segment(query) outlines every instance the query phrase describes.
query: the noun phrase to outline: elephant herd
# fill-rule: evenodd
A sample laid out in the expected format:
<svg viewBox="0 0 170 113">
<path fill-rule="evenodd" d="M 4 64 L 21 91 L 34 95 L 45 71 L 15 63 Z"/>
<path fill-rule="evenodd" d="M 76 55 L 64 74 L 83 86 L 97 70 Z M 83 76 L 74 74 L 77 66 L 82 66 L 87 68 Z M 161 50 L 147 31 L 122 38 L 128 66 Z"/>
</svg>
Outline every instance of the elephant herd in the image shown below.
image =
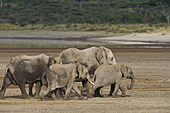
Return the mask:
<svg viewBox="0 0 170 113">
<path fill-rule="evenodd" d="M 100 94 L 100 90 L 102 87 L 110 85 L 111 86 L 109 96 L 116 97 L 119 89 L 121 90 L 122 96 L 126 96 L 125 89 L 121 84 L 122 78 L 126 78 L 131 79 L 131 84 L 127 87 L 130 91 L 134 84 L 134 75 L 132 70 L 129 66 L 121 65 L 117 64 L 114 56 L 111 50 L 105 47 L 101 46 L 102 47 L 92 47 L 85 49 L 81 50 L 74 48 L 65 49 L 60 53 L 58 57 L 49 56 L 42 54 L 36 56 L 32 56 L 22 55 L 13 57 L 7 65 L 6 67 L 5 78 L 4 76 L 2 87 L 0 91 L 0 98 L 5 98 L 4 95 L 7 88 L 9 86 L 12 84 L 14 85 L 18 85 L 21 91 L 22 98 L 26 99 L 30 98 L 30 96 L 34 96 L 35 98 L 39 98 L 44 99 L 44 97 L 49 95 L 54 99 L 58 99 L 55 97 L 63 97 L 66 101 L 71 93 L 75 93 L 79 99 L 83 99 L 82 92 L 87 92 L 87 98 L 98 97 L 104 96 Z M 25 84 L 29 84 L 29 95 L 27 93 L 25 88 Z M 33 95 L 32 90 L 34 84 L 36 84 L 35 94 Z M 44 84 L 47 88 L 46 90 L 41 92 L 41 88 Z M 82 82 L 82 88 L 78 87 L 77 82 Z"/>
</svg>

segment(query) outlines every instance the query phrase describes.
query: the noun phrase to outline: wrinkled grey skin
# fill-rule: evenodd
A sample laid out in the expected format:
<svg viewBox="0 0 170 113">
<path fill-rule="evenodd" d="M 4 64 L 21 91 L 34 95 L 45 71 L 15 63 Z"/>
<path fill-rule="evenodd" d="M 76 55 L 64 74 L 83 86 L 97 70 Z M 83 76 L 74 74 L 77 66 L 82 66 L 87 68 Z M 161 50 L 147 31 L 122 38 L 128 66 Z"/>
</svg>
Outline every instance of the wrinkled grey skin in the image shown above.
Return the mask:
<svg viewBox="0 0 170 113">
<path fill-rule="evenodd" d="M 52 92 L 52 98 L 55 99 L 56 99 L 55 94 L 55 90 L 59 88 L 65 88 L 66 86 L 66 91 L 64 99 L 67 100 L 67 99 L 69 95 L 71 90 L 73 89 L 77 94 L 79 98 L 79 99 L 83 99 L 83 98 L 80 91 L 75 83 L 75 79 L 77 78 L 85 80 L 90 79 L 90 77 L 87 68 L 79 63 L 73 63 L 75 64 L 70 63 L 72 64 L 54 64 L 50 66 L 44 74 L 43 77 L 43 84 L 49 84 L 46 86 L 48 86 L 47 90 L 46 90 L 40 94 L 42 100 L 48 93 Z"/>
<path fill-rule="evenodd" d="M 131 90 L 134 84 L 134 78 L 135 80 L 134 75 L 132 69 L 129 67 L 124 65 L 118 66 L 120 65 L 103 65 L 98 68 L 97 69 L 95 72 L 95 83 L 94 81 L 95 86 L 93 86 L 92 90 L 90 92 L 91 95 L 89 96 L 91 97 L 93 96 L 97 88 L 98 89 L 99 87 L 99 91 L 101 87 L 111 85 L 111 88 L 109 96 L 112 96 L 112 92 L 113 93 L 113 97 L 116 97 L 117 95 L 117 94 L 119 87 L 122 92 L 122 95 L 125 96 L 126 96 L 125 89 L 120 85 L 121 81 L 122 78 L 124 77 L 130 79 L 131 79 L 131 83 L 130 86 L 126 87 L 130 90 Z"/>
<path fill-rule="evenodd" d="M 20 89 L 22 94 L 22 98 L 26 99 L 30 97 L 29 96 L 26 92 L 25 88 L 25 84 L 30 84 L 30 87 L 33 83 L 37 83 L 36 93 L 35 96 L 38 97 L 41 89 L 41 82 L 42 76 L 44 72 L 48 67 L 50 65 L 53 63 L 55 63 L 54 61 L 54 57 L 46 56 L 48 55 L 40 54 L 42 55 L 32 56 L 27 56 L 25 55 L 17 56 L 11 59 L 10 63 L 7 65 L 6 70 L 6 74 L 4 78 L 2 87 L 0 91 L 0 98 L 4 98 L 4 95 L 7 87 L 12 84 L 14 85 L 18 85 Z M 32 88 L 30 88 L 31 92 L 32 92 Z"/>
<path fill-rule="evenodd" d="M 105 64 L 116 64 L 116 61 L 114 56 L 111 50 L 107 48 L 103 47 L 91 47 L 86 49 L 81 50 L 74 48 L 70 48 L 62 51 L 59 55 L 58 59 L 60 59 L 61 60 L 63 64 L 67 64 L 76 62 L 80 62 L 82 64 L 87 68 L 91 78 L 92 76 L 93 78 L 94 72 L 100 65 Z M 88 93 L 90 89 L 89 83 L 88 85 L 88 82 L 84 81 L 83 81 L 83 86 L 87 89 L 85 89 Z M 87 96 L 89 95 L 87 92 Z"/>
</svg>

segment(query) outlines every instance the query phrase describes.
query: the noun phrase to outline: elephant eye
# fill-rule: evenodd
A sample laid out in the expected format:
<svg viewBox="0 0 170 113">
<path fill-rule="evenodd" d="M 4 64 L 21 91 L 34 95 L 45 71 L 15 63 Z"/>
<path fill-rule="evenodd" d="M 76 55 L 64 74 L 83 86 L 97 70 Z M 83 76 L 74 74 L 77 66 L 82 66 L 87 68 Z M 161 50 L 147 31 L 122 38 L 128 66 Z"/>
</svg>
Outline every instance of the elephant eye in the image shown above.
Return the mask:
<svg viewBox="0 0 170 113">
<path fill-rule="evenodd" d="M 113 57 L 111 59 L 113 62 Z"/>
<path fill-rule="evenodd" d="M 133 74 L 133 72 L 131 71 L 128 73 Z"/>
</svg>

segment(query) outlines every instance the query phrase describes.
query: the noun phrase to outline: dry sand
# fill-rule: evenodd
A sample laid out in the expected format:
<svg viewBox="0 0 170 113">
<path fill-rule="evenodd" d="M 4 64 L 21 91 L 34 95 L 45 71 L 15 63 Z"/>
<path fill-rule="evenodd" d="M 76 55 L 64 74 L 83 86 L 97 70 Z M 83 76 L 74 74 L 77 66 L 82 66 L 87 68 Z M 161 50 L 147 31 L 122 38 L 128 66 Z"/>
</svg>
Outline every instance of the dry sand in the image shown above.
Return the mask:
<svg viewBox="0 0 170 113">
<path fill-rule="evenodd" d="M 134 33 L 129 35 L 121 36 L 106 37 L 104 38 L 96 38 L 90 39 L 88 40 L 94 41 L 105 42 L 109 43 L 124 44 L 128 44 L 132 45 L 135 44 L 140 44 L 138 45 L 143 44 L 170 44 L 170 32 L 159 32 L 157 33 Z"/>
</svg>

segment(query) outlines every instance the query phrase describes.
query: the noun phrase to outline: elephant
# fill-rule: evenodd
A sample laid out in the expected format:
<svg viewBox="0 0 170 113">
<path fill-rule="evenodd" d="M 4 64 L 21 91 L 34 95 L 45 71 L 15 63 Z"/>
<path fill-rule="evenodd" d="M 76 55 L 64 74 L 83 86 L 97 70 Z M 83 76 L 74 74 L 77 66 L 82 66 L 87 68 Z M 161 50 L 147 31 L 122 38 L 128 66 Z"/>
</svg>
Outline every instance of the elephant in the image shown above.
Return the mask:
<svg viewBox="0 0 170 113">
<path fill-rule="evenodd" d="M 0 92 L 0 98 L 5 98 L 4 95 L 7 87 L 12 84 L 14 85 L 18 85 L 20 89 L 22 94 L 22 98 L 27 99 L 29 98 L 29 96 L 26 92 L 25 88 L 25 84 L 29 84 L 29 92 L 31 95 L 32 89 L 32 87 L 34 83 L 37 83 L 35 95 L 35 97 L 39 98 L 39 94 L 41 89 L 41 83 L 42 75 L 44 72 L 51 64 L 56 63 L 54 59 L 54 57 L 49 56 L 42 54 L 39 55 L 33 56 L 22 55 L 11 58 L 11 60 L 8 65 L 7 63 L 6 70 L 6 74 L 3 80 L 3 84 L 1 89 Z"/>
<path fill-rule="evenodd" d="M 58 59 L 60 59 L 61 60 L 63 64 L 67 64 L 76 62 L 80 62 L 82 64 L 87 68 L 91 78 L 93 78 L 94 72 L 99 66 L 103 64 L 107 64 L 111 65 L 112 64 L 116 64 L 116 61 L 114 56 L 111 50 L 102 46 L 100 47 L 92 47 L 85 49 L 81 50 L 74 48 L 69 48 L 65 50 L 64 50 L 59 54 Z M 87 96 L 88 96 L 90 88 L 89 84 L 87 83 L 90 83 L 86 81 L 82 81 L 84 89 L 84 91 L 87 91 Z"/>
<path fill-rule="evenodd" d="M 82 96 L 80 91 L 75 83 L 76 82 L 75 79 L 79 78 L 77 79 L 89 80 L 90 78 L 87 68 L 78 62 L 79 63 L 62 64 L 54 64 L 49 67 L 45 72 L 43 76 L 43 84 L 49 84 L 46 86 L 48 86 L 47 90 L 46 90 L 40 94 L 40 98 L 43 99 L 48 93 L 52 93 L 52 97 L 55 101 L 56 97 L 55 94 L 55 90 L 61 88 L 65 88 L 66 86 L 66 91 L 65 93 L 64 100 L 67 100 L 70 93 L 72 89 L 76 92 L 79 98 L 79 99 L 83 99 L 83 96 Z"/>
<path fill-rule="evenodd" d="M 121 79 L 125 77 L 125 78 L 130 79 L 131 79 L 131 83 L 130 86 L 127 86 L 128 89 L 131 90 L 134 84 L 134 80 L 135 80 L 133 72 L 131 68 L 131 67 L 123 65 L 120 65 L 122 66 L 115 64 L 117 65 L 102 65 L 96 69 L 95 74 L 95 79 L 94 84 L 95 84 L 90 92 L 90 97 L 94 97 L 93 96 L 96 92 L 96 90 L 97 88 L 98 90 L 97 94 L 98 92 L 99 94 L 97 95 L 101 96 L 100 94 L 99 91 L 101 87 L 111 85 L 111 89 L 109 95 L 110 96 L 112 96 L 112 92 L 113 93 L 113 97 L 116 97 L 117 95 L 118 90 L 119 88 L 122 92 L 122 95 L 125 96 L 126 96 L 125 90 L 121 85 Z"/>
</svg>

